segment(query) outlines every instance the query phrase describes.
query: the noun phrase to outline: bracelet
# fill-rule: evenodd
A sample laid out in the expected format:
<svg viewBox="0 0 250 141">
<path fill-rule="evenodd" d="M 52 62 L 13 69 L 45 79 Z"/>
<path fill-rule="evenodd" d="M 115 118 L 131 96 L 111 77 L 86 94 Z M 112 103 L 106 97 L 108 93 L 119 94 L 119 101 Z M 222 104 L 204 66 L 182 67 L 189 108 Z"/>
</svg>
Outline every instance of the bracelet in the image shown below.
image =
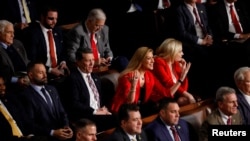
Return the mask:
<svg viewBox="0 0 250 141">
<path fill-rule="evenodd" d="M 183 81 L 179 79 L 178 82 L 180 82 L 180 84 L 183 84 Z"/>
</svg>

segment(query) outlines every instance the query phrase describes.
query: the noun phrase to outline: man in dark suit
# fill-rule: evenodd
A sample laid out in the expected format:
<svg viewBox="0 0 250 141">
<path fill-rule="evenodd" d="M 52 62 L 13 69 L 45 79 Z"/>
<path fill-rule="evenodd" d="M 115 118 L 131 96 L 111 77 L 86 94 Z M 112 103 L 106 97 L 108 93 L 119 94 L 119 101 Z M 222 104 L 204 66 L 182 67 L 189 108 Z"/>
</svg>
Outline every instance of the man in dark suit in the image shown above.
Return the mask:
<svg viewBox="0 0 250 141">
<path fill-rule="evenodd" d="M 214 35 L 215 38 L 222 48 L 221 49 L 220 54 L 228 54 L 224 57 L 219 59 L 221 67 L 217 70 L 222 70 L 222 75 L 227 79 L 223 81 L 222 85 L 234 86 L 234 81 L 232 77 L 231 77 L 236 69 L 243 66 L 249 66 L 250 62 L 250 25 L 250 18 L 249 14 L 245 8 L 246 5 L 240 1 L 234 0 L 217 0 L 217 3 L 211 6 L 209 10 L 209 18 Z M 236 22 L 239 25 L 240 31 L 237 31 L 233 23 L 231 15 L 231 4 L 233 11 L 236 16 Z"/>
<path fill-rule="evenodd" d="M 215 101 L 216 99 L 217 108 L 210 114 L 207 117 L 203 122 L 199 132 L 199 140 L 202 141 L 208 141 L 208 137 L 210 133 L 209 130 L 210 127 L 208 126 L 215 125 L 240 125 L 244 124 L 243 118 L 241 114 L 238 109 L 238 104 L 237 99 L 236 92 L 233 88 L 229 87 L 221 87 L 217 89 Z"/>
<path fill-rule="evenodd" d="M 74 66 L 76 59 L 75 54 L 78 49 L 87 48 L 92 49 L 91 43 L 90 38 L 91 40 L 91 35 L 93 35 L 93 39 L 97 49 L 98 58 L 95 58 L 97 63 L 97 64 L 108 65 L 113 57 L 113 53 L 110 47 L 109 38 L 109 27 L 105 24 L 106 20 L 106 16 L 103 10 L 101 9 L 92 9 L 89 13 L 86 20 L 81 22 L 68 32 L 65 39 L 65 44 L 67 52 L 67 58 L 69 62 L 70 63 Z"/>
<path fill-rule="evenodd" d="M 29 61 L 26 54 L 26 51 L 22 43 L 18 40 L 14 39 L 14 28 L 12 23 L 6 20 L 0 20 L 0 69 L 0 74 L 6 79 L 6 83 L 9 87 L 10 84 L 17 84 L 24 85 L 28 84 L 28 80 L 26 79 L 22 73 L 22 72 L 26 72 L 26 68 L 27 64 Z"/>
<path fill-rule="evenodd" d="M 194 134 L 192 134 L 192 126 L 182 119 L 180 119 L 179 108 L 178 104 L 174 99 L 170 98 L 164 98 L 166 99 L 161 99 L 159 102 L 159 113 L 157 118 L 146 126 L 145 129 L 146 132 L 150 141 L 154 141 L 175 140 L 173 137 L 174 137 L 174 132 L 171 130 L 176 130 L 178 134 L 178 138 L 182 141 L 198 141 L 198 136 Z"/>
<path fill-rule="evenodd" d="M 70 119 L 73 121 L 77 120 L 81 118 L 87 118 L 91 119 L 96 122 L 97 126 L 100 127 L 98 130 L 108 129 L 108 127 L 112 128 L 112 124 L 109 123 L 111 122 L 103 122 L 104 119 L 109 120 L 107 119 L 112 119 L 111 113 L 109 111 L 103 104 L 103 97 L 101 89 L 101 80 L 96 74 L 92 73 L 94 64 L 94 57 L 91 49 L 87 48 L 83 48 L 85 49 L 79 49 L 76 53 L 76 62 L 77 68 L 73 70 L 69 76 L 68 80 L 66 81 L 68 84 L 68 91 L 66 92 L 67 96 L 63 97 L 65 103 L 68 108 L 69 116 L 70 114 Z M 92 86 L 96 88 L 92 89 Z"/>
<path fill-rule="evenodd" d="M 204 98 L 208 98 L 208 96 L 211 96 L 210 93 L 215 91 L 216 89 L 211 86 L 214 76 L 210 73 L 215 69 L 211 69 L 216 61 L 216 53 L 217 45 L 213 41 L 213 35 L 208 23 L 207 13 L 204 5 L 200 3 L 196 3 L 196 0 L 184 0 L 184 2 L 179 5 L 176 10 L 177 14 L 176 19 L 176 38 L 183 42 L 183 46 L 184 58 L 192 63 L 192 66 L 189 73 L 190 83 L 190 92 L 198 95 Z M 207 75 L 203 76 L 198 75 L 201 71 Z M 209 91 L 204 92 L 204 89 L 209 90 Z"/>
<path fill-rule="evenodd" d="M 250 106 L 248 100 L 248 98 L 250 94 L 249 89 L 250 89 L 250 85 L 248 83 L 250 79 L 250 68 L 248 67 L 241 67 L 237 69 L 234 74 L 234 81 L 236 85 L 238 90 L 236 95 L 238 100 L 238 108 L 241 113 L 243 117 L 244 122 L 246 125 L 250 125 Z"/>
<path fill-rule="evenodd" d="M 62 105 L 56 89 L 53 86 L 47 85 L 47 76 L 45 67 L 43 63 L 39 62 L 30 62 L 27 67 L 28 75 L 31 83 L 29 87 L 25 89 L 25 91 L 21 94 L 23 98 L 22 99 L 23 104 L 25 105 L 29 116 L 30 117 L 34 127 L 33 131 L 35 135 L 40 135 L 49 137 L 51 141 L 54 141 L 70 139 L 72 137 L 73 133 L 70 127 L 69 128 L 69 123 L 67 115 Z"/>
<path fill-rule="evenodd" d="M 12 127 L 8 120 L 5 116 L 0 109 L 0 135 L 1 141 L 26 141 L 35 141 L 37 140 L 42 141 L 46 139 L 46 137 L 38 137 L 33 135 L 32 124 L 31 124 L 29 119 L 26 114 L 26 112 L 24 108 L 18 100 L 18 99 L 17 95 L 15 95 L 9 92 L 6 88 L 5 81 L 3 76 L 0 76 L 0 105 L 6 108 L 6 109 L 15 121 L 23 136 L 19 137 L 15 135 L 13 135 Z"/>
<path fill-rule="evenodd" d="M 36 61 L 38 60 L 44 63 L 46 66 L 47 71 L 49 80 L 57 78 L 66 75 L 67 72 L 69 72 L 65 59 L 63 52 L 63 36 L 62 32 L 60 28 L 56 26 L 58 15 L 58 10 L 54 7 L 50 5 L 47 5 L 43 7 L 41 14 L 40 22 L 35 22 L 25 29 L 24 33 L 25 35 L 24 43 L 27 51 L 28 57 L 31 61 Z M 51 31 L 53 35 L 52 43 L 53 45 L 51 49 L 50 45 L 50 41 L 48 32 Z"/>
<path fill-rule="evenodd" d="M 146 141 L 148 140 L 146 135 L 142 128 L 142 121 L 141 116 L 138 105 L 134 104 L 124 104 L 122 105 L 121 105 L 118 111 L 118 124 L 119 124 L 110 136 L 108 140 L 109 141 L 136 141 Z"/>
</svg>

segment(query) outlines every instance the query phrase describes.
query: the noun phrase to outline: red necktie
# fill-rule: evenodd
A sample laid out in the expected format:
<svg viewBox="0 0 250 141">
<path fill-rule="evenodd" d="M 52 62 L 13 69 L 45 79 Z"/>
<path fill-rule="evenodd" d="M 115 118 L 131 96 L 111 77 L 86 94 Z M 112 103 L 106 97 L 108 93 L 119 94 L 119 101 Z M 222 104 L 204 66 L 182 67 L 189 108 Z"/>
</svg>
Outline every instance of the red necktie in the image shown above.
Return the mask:
<svg viewBox="0 0 250 141">
<path fill-rule="evenodd" d="M 196 20 L 195 18 L 195 23 L 198 23 L 199 25 L 202 30 L 204 36 L 206 36 L 207 32 L 205 28 L 204 27 L 204 26 L 201 22 L 199 18 L 198 14 L 195 7 L 193 9 L 193 13 L 194 13 Z"/>
<path fill-rule="evenodd" d="M 170 4 L 168 0 L 164 0 L 162 1 L 163 3 L 163 7 L 166 8 L 170 7 Z"/>
<path fill-rule="evenodd" d="M 92 90 L 94 94 L 94 97 L 97 102 L 98 107 L 100 108 L 99 94 L 94 82 L 89 74 L 88 76 L 87 74 L 87 77 L 89 85 Z"/>
<path fill-rule="evenodd" d="M 233 24 L 235 28 L 236 33 L 242 33 L 242 31 L 238 20 L 237 19 L 236 15 L 233 9 L 233 5 L 230 5 L 230 9 L 231 17 Z"/>
<path fill-rule="evenodd" d="M 231 117 L 228 117 L 227 121 L 227 125 L 232 125 L 232 121 Z"/>
<path fill-rule="evenodd" d="M 53 40 L 54 41 L 53 35 L 51 30 L 49 30 L 47 31 L 49 43 L 50 54 L 51 62 L 51 67 L 54 68 L 57 66 L 56 57 L 54 44 Z"/>
<path fill-rule="evenodd" d="M 172 131 L 174 139 L 174 141 L 180 141 L 178 133 L 175 127 L 173 126 L 170 127 L 170 128 Z"/>
<path fill-rule="evenodd" d="M 95 34 L 92 33 L 90 39 L 92 49 L 95 60 L 96 62 L 98 59 L 98 52 L 96 44 L 94 40 Z"/>
</svg>

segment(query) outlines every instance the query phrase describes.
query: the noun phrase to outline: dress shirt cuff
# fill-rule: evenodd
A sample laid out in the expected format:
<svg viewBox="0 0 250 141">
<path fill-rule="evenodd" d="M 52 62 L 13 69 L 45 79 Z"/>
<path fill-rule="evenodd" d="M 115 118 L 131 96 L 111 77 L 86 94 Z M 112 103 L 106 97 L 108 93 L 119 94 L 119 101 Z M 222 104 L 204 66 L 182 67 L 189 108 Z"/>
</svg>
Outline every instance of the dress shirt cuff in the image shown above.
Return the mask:
<svg viewBox="0 0 250 141">
<path fill-rule="evenodd" d="M 18 81 L 18 77 L 13 77 L 15 76 L 11 77 L 11 83 L 17 83 Z"/>
<path fill-rule="evenodd" d="M 51 130 L 50 135 L 51 136 L 53 136 L 54 132 L 54 130 Z"/>
<path fill-rule="evenodd" d="M 197 42 L 198 45 L 202 45 L 203 39 L 201 39 L 199 38 Z"/>
<path fill-rule="evenodd" d="M 234 37 L 235 39 L 239 39 L 240 38 L 240 34 L 235 34 Z"/>
<path fill-rule="evenodd" d="M 48 72 L 49 73 L 51 73 L 52 69 L 53 68 L 49 67 Z"/>
</svg>

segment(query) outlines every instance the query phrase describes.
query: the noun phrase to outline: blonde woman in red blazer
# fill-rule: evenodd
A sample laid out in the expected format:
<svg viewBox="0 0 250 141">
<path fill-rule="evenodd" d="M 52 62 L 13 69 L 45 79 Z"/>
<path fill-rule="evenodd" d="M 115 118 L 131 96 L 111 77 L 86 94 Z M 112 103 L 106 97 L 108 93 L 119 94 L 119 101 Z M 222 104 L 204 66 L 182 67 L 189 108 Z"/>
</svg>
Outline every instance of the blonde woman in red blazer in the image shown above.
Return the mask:
<svg viewBox="0 0 250 141">
<path fill-rule="evenodd" d="M 188 92 L 188 78 L 182 76 L 184 71 L 187 71 L 186 74 L 189 72 L 186 69 L 186 67 L 191 65 L 190 63 L 186 63 L 186 61 L 182 58 L 183 54 L 182 47 L 182 43 L 179 41 L 172 38 L 167 38 L 169 39 L 164 40 L 161 45 L 157 48 L 153 72 L 155 76 L 160 82 L 164 87 L 170 88 L 175 85 L 178 84 L 178 88 L 176 92 L 173 97 L 177 99 L 180 106 L 195 102 L 195 100 L 192 94 Z"/>
<path fill-rule="evenodd" d="M 153 69 L 154 61 L 153 50 L 147 47 L 141 47 L 136 50 L 127 67 L 121 74 L 118 80 L 118 84 L 115 95 L 113 99 L 113 101 L 111 105 L 111 111 L 115 113 L 117 112 L 120 106 L 124 103 L 130 103 L 143 104 L 151 102 L 155 102 L 160 99 L 164 97 L 172 97 L 172 94 L 178 89 L 171 89 L 163 87 L 159 81 L 154 76 L 151 71 Z M 143 111 L 142 114 L 143 116 Z"/>
</svg>

